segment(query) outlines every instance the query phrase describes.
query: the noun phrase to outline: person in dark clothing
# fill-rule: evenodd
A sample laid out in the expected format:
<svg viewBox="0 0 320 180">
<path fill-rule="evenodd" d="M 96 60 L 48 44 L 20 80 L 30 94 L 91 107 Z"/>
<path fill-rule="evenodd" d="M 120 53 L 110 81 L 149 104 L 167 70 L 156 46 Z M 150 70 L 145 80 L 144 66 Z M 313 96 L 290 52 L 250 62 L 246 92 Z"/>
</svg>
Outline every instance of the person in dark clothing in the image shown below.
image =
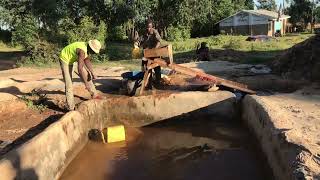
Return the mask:
<svg viewBox="0 0 320 180">
<path fill-rule="evenodd" d="M 209 50 L 208 46 L 207 48 L 207 44 L 206 42 L 202 42 L 199 48 L 199 46 L 198 46 L 196 51 L 197 57 L 198 60 L 201 61 L 210 61 Z"/>
<path fill-rule="evenodd" d="M 140 47 L 141 45 L 143 49 L 148 49 L 159 48 L 160 46 L 161 37 L 157 30 L 153 28 L 153 23 L 152 21 L 148 21 L 147 25 L 147 29 L 146 34 L 141 37 L 140 40 Z M 161 69 L 159 65 L 158 67 L 154 68 L 155 75 L 155 79 L 154 83 L 155 85 L 159 85 L 160 84 L 161 76 Z M 142 57 L 142 61 L 141 68 L 143 72 L 147 70 L 147 59 L 143 58 Z M 151 82 L 150 80 L 149 82 Z"/>
</svg>

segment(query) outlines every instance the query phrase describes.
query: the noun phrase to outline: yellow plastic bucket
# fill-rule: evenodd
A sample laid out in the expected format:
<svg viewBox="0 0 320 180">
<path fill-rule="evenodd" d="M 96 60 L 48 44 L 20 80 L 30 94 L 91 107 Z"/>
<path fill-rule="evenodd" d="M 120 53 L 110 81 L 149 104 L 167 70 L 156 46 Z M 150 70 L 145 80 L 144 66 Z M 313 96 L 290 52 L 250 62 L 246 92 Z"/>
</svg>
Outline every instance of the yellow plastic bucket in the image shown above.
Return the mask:
<svg viewBox="0 0 320 180">
<path fill-rule="evenodd" d="M 140 49 L 135 47 L 134 49 L 133 47 L 131 54 L 132 54 L 132 58 L 134 59 L 138 59 L 142 57 L 141 54 L 141 53 Z"/>
<path fill-rule="evenodd" d="M 118 126 L 114 126 L 108 127 L 102 130 L 102 134 L 103 142 L 105 143 L 109 143 L 125 141 L 126 138 L 125 133 L 125 129 L 123 125 L 116 125 Z"/>
</svg>

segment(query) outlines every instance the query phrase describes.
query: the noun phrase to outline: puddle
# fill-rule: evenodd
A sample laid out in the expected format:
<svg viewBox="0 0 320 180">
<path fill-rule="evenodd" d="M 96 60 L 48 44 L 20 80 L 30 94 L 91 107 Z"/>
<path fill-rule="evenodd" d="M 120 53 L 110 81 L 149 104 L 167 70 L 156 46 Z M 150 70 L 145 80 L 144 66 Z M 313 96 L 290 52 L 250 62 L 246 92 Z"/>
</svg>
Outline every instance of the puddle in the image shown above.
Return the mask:
<svg viewBox="0 0 320 180">
<path fill-rule="evenodd" d="M 271 172 L 266 163 L 267 161 L 261 157 L 260 151 L 256 147 L 258 146 L 245 128 L 235 121 L 229 122 L 217 119 L 190 116 L 160 123 L 139 129 L 127 129 L 127 141 L 122 143 L 104 144 L 89 142 L 85 147 L 69 166 L 64 173 L 61 178 L 65 180 L 69 179 L 124 180 L 130 179 L 145 180 L 157 179 L 188 180 L 206 179 L 213 180 L 235 180 L 254 180 L 273 179 Z"/>
</svg>

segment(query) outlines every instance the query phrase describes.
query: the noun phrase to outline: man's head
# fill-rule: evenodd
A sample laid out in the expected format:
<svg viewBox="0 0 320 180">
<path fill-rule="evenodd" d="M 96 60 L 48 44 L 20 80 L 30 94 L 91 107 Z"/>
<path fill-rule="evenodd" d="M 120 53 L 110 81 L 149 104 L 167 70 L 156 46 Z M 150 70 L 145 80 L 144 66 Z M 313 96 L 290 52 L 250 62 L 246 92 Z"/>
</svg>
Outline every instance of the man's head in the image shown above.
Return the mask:
<svg viewBox="0 0 320 180">
<path fill-rule="evenodd" d="M 98 40 L 94 39 L 95 40 L 91 40 L 88 42 L 89 50 L 88 48 L 89 53 L 92 52 L 96 53 L 97 54 L 99 53 L 101 48 L 101 44 Z"/>
<path fill-rule="evenodd" d="M 201 48 L 207 48 L 207 43 L 206 42 L 202 42 L 201 44 Z"/>
<path fill-rule="evenodd" d="M 147 31 L 150 35 L 151 34 L 153 33 L 152 29 L 153 31 L 153 23 L 150 19 L 147 23 Z"/>
</svg>

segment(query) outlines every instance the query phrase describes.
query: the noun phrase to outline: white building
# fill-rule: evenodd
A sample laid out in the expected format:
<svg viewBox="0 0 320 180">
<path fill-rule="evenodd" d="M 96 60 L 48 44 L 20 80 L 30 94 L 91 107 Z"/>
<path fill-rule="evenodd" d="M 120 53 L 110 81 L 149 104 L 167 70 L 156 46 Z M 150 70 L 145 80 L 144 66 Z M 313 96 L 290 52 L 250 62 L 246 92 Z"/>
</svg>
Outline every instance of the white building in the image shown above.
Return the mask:
<svg viewBox="0 0 320 180">
<path fill-rule="evenodd" d="M 284 35 L 286 31 L 287 22 L 290 16 L 284 15 L 280 15 L 276 12 L 261 9 L 259 10 L 243 10 L 218 22 L 221 34 L 223 32 L 227 34 L 231 34 L 252 35 L 263 35 L 274 36 L 275 32 L 280 31 Z"/>
</svg>

